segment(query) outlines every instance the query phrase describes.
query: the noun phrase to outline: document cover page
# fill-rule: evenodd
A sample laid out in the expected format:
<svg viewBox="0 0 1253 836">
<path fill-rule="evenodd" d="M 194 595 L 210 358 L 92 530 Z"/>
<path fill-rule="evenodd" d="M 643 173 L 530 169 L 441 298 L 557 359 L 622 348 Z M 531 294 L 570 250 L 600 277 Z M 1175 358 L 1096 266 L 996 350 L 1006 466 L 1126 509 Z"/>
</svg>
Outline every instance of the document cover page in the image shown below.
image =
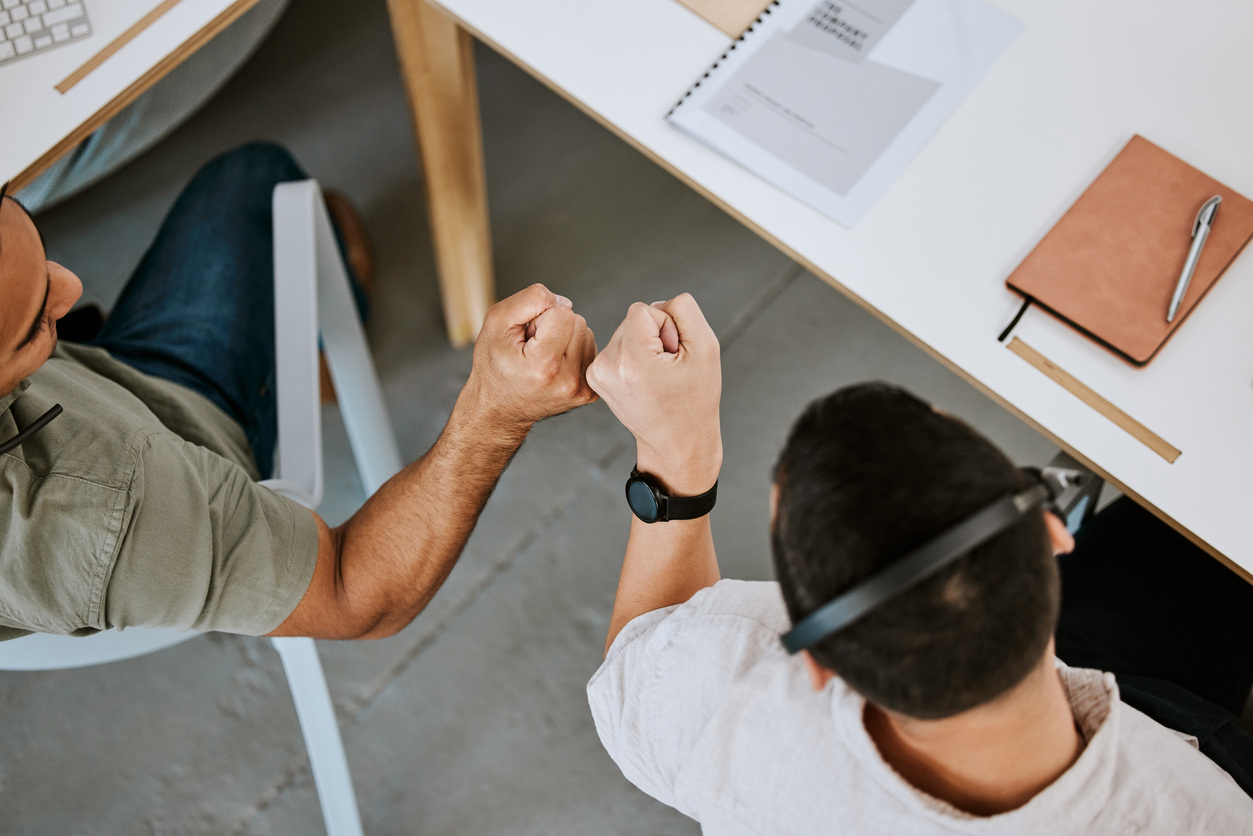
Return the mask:
<svg viewBox="0 0 1253 836">
<path fill-rule="evenodd" d="M 1020 22 L 980 0 L 808 0 L 780 0 L 767 11 L 669 114 L 671 123 L 850 229 L 876 201 L 1001 54 L 1021 28 Z"/>
</svg>

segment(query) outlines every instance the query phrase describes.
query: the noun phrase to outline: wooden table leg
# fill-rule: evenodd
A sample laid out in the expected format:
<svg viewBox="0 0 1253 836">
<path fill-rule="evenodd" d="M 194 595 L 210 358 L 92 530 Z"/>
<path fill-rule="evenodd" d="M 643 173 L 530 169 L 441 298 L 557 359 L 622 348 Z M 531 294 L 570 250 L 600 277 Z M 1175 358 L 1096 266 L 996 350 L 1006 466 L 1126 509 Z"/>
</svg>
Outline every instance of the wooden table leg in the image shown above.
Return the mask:
<svg viewBox="0 0 1253 836">
<path fill-rule="evenodd" d="M 427 186 L 428 209 L 448 337 L 455 347 L 473 341 L 494 298 L 490 237 L 472 37 L 445 14 L 423 0 L 388 0 L 390 19 L 408 95 Z"/>
</svg>

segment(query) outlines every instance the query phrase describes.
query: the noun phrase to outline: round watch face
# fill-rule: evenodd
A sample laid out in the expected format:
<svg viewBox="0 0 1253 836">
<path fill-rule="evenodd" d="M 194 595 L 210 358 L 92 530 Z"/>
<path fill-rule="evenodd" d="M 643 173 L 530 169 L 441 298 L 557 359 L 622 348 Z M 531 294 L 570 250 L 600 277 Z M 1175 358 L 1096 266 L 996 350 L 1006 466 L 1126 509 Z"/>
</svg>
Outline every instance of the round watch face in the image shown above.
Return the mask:
<svg viewBox="0 0 1253 836">
<path fill-rule="evenodd" d="M 642 520 L 646 522 L 654 522 L 660 518 L 660 511 L 657 500 L 650 486 L 638 479 L 633 479 L 628 483 L 626 491 L 628 503 L 634 513 Z"/>
</svg>

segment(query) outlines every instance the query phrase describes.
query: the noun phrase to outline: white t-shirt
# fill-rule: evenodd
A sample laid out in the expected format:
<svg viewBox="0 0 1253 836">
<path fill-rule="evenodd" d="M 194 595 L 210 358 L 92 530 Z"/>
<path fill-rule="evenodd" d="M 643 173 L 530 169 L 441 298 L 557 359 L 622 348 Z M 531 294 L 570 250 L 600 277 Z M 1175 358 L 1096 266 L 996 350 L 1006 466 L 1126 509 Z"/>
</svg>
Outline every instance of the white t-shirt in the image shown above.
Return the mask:
<svg viewBox="0 0 1253 836">
<path fill-rule="evenodd" d="M 1253 834 L 1253 802 L 1228 775 L 1176 734 L 1120 701 L 1112 674 L 1058 666 L 1077 721 L 1088 744 L 1076 763 L 1055 782 L 1019 809 L 991 817 L 973 816 L 912 787 L 882 759 L 862 723 L 864 700 L 837 678 L 821 692 L 814 692 L 801 660 L 787 655 L 778 637 L 791 626 L 777 584 L 725 580 L 681 605 L 642 615 L 623 628 L 587 689 L 600 739 L 626 777 L 650 795 L 701 822 L 705 834 L 1025 834 Z"/>
</svg>

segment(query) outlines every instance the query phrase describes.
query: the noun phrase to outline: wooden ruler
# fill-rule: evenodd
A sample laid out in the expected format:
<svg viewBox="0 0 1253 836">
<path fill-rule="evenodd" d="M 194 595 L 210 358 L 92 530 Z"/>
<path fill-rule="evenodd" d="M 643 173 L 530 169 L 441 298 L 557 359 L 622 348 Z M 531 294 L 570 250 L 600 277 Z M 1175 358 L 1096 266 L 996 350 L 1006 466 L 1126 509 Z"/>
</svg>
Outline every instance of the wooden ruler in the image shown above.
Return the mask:
<svg viewBox="0 0 1253 836">
<path fill-rule="evenodd" d="M 180 2 L 180 0 L 163 0 L 158 6 L 143 17 L 75 70 L 55 87 L 60 93 L 64 94 L 79 82 Z"/>
<path fill-rule="evenodd" d="M 1182 452 L 1170 444 L 1050 360 L 1015 336 L 1006 347 L 1103 415 L 1172 464 Z"/>
</svg>

